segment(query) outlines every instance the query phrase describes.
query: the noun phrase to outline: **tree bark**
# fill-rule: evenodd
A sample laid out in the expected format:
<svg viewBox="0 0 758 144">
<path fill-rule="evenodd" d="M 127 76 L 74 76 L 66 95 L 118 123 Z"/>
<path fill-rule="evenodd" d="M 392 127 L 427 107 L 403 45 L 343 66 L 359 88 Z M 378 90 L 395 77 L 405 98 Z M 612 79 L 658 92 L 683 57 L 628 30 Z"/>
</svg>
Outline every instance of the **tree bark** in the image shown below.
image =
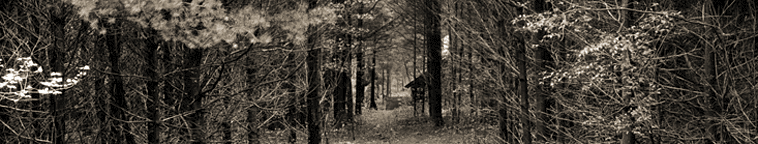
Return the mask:
<svg viewBox="0 0 758 144">
<path fill-rule="evenodd" d="M 333 109 L 334 117 L 335 115 L 336 124 L 335 124 L 337 128 L 341 128 L 343 124 L 348 121 L 347 117 L 348 113 L 347 105 L 347 97 L 348 81 L 347 73 L 335 70 L 328 71 L 329 78 L 333 78 L 332 85 L 333 83 L 335 87 L 332 93 L 333 93 L 334 102 Z"/>
<path fill-rule="evenodd" d="M 66 15 L 63 14 L 64 9 L 58 8 L 53 8 L 50 10 L 52 23 L 53 39 L 53 47 L 48 48 L 49 63 L 52 69 L 51 72 L 61 73 L 56 77 L 66 79 L 66 71 L 64 64 L 66 54 L 65 51 L 65 38 Z M 58 144 L 65 143 L 65 123 L 66 117 L 60 111 L 66 108 L 67 102 L 65 90 L 60 90 L 61 94 L 53 94 L 50 98 L 50 109 L 53 119 L 53 125 L 51 125 L 53 130 L 51 134 L 53 144 Z"/>
<path fill-rule="evenodd" d="M 196 144 L 201 144 L 205 143 L 205 134 L 201 128 L 204 123 L 204 111 L 202 108 L 202 101 L 205 95 L 201 93 L 202 86 L 201 88 L 200 83 L 200 75 L 201 71 L 199 67 L 202 62 L 203 53 L 203 49 L 196 48 L 198 49 L 189 49 L 185 50 L 184 64 L 184 69 L 190 69 L 184 72 L 184 82 L 185 86 L 184 88 L 185 96 L 183 101 L 183 105 L 187 107 L 183 111 L 192 113 L 188 115 L 189 126 L 191 143 Z"/>
<path fill-rule="evenodd" d="M 247 124 L 247 143 L 250 144 L 258 144 L 260 143 L 259 139 L 260 137 L 257 126 L 259 123 L 260 112 L 260 108 L 256 106 L 253 106 L 246 110 L 247 114 L 246 120 Z M 258 78 L 257 74 L 258 70 L 256 67 L 252 67 L 245 69 L 246 76 L 245 78 L 247 83 L 250 84 L 254 83 Z M 249 58 L 248 61 L 251 61 L 248 63 L 257 63 L 255 58 Z M 247 95 L 253 95 L 256 93 L 254 92 L 247 92 Z M 255 103 L 257 98 L 251 98 L 252 102 Z"/>
<path fill-rule="evenodd" d="M 346 105 L 346 119 L 350 122 L 352 122 L 355 114 L 355 98 L 353 94 L 352 75 L 353 77 L 352 69 L 353 71 L 352 62 L 352 54 L 351 50 L 352 44 L 352 36 L 346 34 L 345 50 L 344 56 L 345 60 L 343 61 L 344 66 L 346 70 L 344 73 L 346 77 L 347 78 L 341 79 L 345 81 L 343 84 L 345 89 L 344 89 Z M 349 18 L 351 16 L 348 16 L 348 20 Z"/>
<path fill-rule="evenodd" d="M 364 64 L 363 59 L 362 48 L 358 48 L 358 50 L 356 53 L 357 66 L 356 75 L 356 80 L 355 91 L 356 89 L 355 113 L 356 115 L 360 115 L 362 114 L 362 110 L 365 92 L 364 80 L 363 79 L 364 74 L 363 70 Z"/>
<path fill-rule="evenodd" d="M 503 102 L 498 106 L 498 110 L 500 117 L 500 137 L 507 143 L 513 143 L 517 141 L 517 137 L 512 137 L 514 132 L 516 132 L 514 121 L 518 116 L 517 112 L 508 109 L 509 102 Z M 515 78 L 511 75 L 510 75 L 506 64 L 500 64 L 500 72 L 504 74 L 502 74 L 503 84 L 508 85 L 513 84 L 514 87 L 510 87 L 509 90 L 514 90 L 518 92 L 518 82 L 519 78 Z M 503 38 L 507 37 L 508 33 L 512 33 L 515 31 L 510 31 L 508 23 L 512 18 L 508 15 L 504 15 L 503 19 L 498 19 L 497 24 L 501 27 L 497 27 Z M 521 65 L 524 58 L 525 53 L 519 53 L 519 49 L 520 51 L 524 45 L 520 37 L 514 40 L 515 47 L 514 47 L 517 51 L 516 56 L 517 62 L 516 60 L 517 65 Z M 504 45 L 498 52 L 500 55 L 505 56 L 510 52 Z M 520 13 L 524 10 L 520 8 L 516 8 L 517 14 L 522 14 Z M 531 140 L 525 140 L 524 143 L 529 143 Z M 528 123 L 524 123 L 524 126 L 528 126 Z M 497 18 L 502 16 L 496 15 Z M 523 68 L 519 67 L 520 71 Z M 503 97 L 504 100 L 507 97 Z"/>
<path fill-rule="evenodd" d="M 452 102 L 453 104 L 452 117 L 454 122 L 457 123 L 459 118 L 458 113 L 458 103 L 460 100 L 460 96 L 457 91 L 457 89 L 459 82 L 458 68 L 457 65 L 460 64 L 458 59 L 453 60 L 455 59 L 452 58 L 456 58 L 456 53 L 460 51 L 455 51 L 455 49 L 460 47 L 456 44 L 455 38 L 456 38 L 454 31 L 454 27 L 452 23 L 448 29 L 448 34 L 450 49 L 449 51 L 451 56 L 450 63 L 449 67 L 452 69 L 452 77 L 451 89 L 453 97 L 456 100 Z M 457 10 L 457 4 L 454 4 L 454 8 L 452 10 L 454 16 L 458 14 L 455 10 Z"/>
<path fill-rule="evenodd" d="M 336 121 L 335 126 L 340 129 L 345 123 L 349 121 L 349 115 L 352 110 L 348 108 L 348 104 L 353 104 L 348 101 L 348 92 L 350 89 L 349 73 L 344 71 L 343 68 L 347 68 L 350 64 L 346 64 L 349 60 L 347 53 L 346 47 L 348 47 L 347 43 L 349 35 L 345 34 L 339 34 L 336 39 L 336 44 L 335 49 L 339 51 L 335 52 L 334 61 L 340 68 L 332 70 L 327 71 L 327 73 L 329 80 L 334 80 L 329 82 L 329 84 L 334 84 L 333 86 L 335 87 L 332 93 L 334 101 L 333 110 L 334 116 Z"/>
<path fill-rule="evenodd" d="M 315 48 L 315 43 L 318 36 L 316 35 L 317 27 L 313 25 L 309 25 L 306 34 L 308 34 L 307 43 L 307 47 L 305 47 L 309 49 L 306 59 L 307 66 L 308 86 L 307 98 L 306 101 L 308 109 L 307 123 L 308 131 L 308 144 L 317 144 L 321 142 L 320 123 L 320 107 L 319 103 L 320 83 L 320 79 L 318 73 L 319 67 L 318 60 L 320 49 Z M 317 6 L 317 0 L 308 0 L 309 4 L 306 12 L 309 12 Z"/>
<path fill-rule="evenodd" d="M 373 56 L 372 55 L 371 70 L 371 91 L 370 106 L 368 106 L 372 109 L 377 110 L 377 106 L 375 101 L 376 97 L 375 98 L 376 90 L 376 52 L 376 48 L 372 48 L 372 52 Z"/>
<path fill-rule="evenodd" d="M 549 121 L 546 114 L 548 113 L 547 108 L 550 107 L 547 97 L 552 94 L 550 94 L 549 87 L 548 83 L 545 83 L 536 85 L 534 96 L 535 94 L 536 109 L 540 112 L 537 115 L 537 122 L 535 122 L 535 129 L 538 141 L 545 140 L 548 135 L 545 129 L 545 124 Z M 536 61 L 536 67 L 537 73 L 545 72 L 550 73 L 550 63 L 552 60 L 550 52 L 548 50 L 548 46 L 542 45 L 540 41 L 546 33 L 544 30 L 539 30 L 532 38 L 532 44 L 538 44 L 538 47 L 536 49 L 534 57 Z M 541 13 L 549 9 L 547 5 L 544 0 L 535 0 L 533 6 L 536 13 Z"/>
<path fill-rule="evenodd" d="M 125 110 L 127 110 L 126 98 L 123 81 L 121 76 L 117 75 L 111 75 L 112 78 L 110 92 L 111 96 L 110 99 L 110 114 L 116 118 L 122 120 L 128 121 Z M 111 64 L 111 73 L 117 74 L 121 74 L 121 70 L 119 58 L 121 57 L 121 43 L 119 40 L 120 35 L 117 33 L 111 33 L 106 36 L 106 40 L 107 46 L 113 46 L 108 48 L 109 52 L 109 60 Z M 111 139 L 113 143 L 125 143 L 132 144 L 136 143 L 132 134 L 127 133 L 132 130 L 131 129 L 128 123 L 116 120 L 112 120 L 113 124 L 108 128 Z M 108 24 L 106 24 L 108 28 L 114 29 L 119 27 L 119 26 Z M 116 25 L 121 21 L 117 19 Z"/>
<path fill-rule="evenodd" d="M 441 40 L 440 17 L 436 14 L 440 14 L 441 10 L 440 3 L 436 0 L 426 0 L 427 12 L 425 13 L 428 20 L 426 23 L 427 28 L 427 32 L 425 35 L 427 43 L 426 43 L 430 60 L 428 62 L 427 72 L 431 73 L 430 74 L 430 78 L 428 82 L 429 92 L 429 110 L 432 121 L 435 123 L 435 126 L 443 126 L 444 124 L 441 111 L 442 107 L 441 98 L 441 64 L 442 60 L 441 51 L 442 44 Z"/>
<path fill-rule="evenodd" d="M 634 128 L 634 124 L 630 126 L 628 126 L 622 136 L 621 144 L 635 144 L 636 140 L 635 136 L 633 132 Z M 632 18 L 632 13 L 625 10 L 620 10 L 621 24 L 622 28 L 628 27 L 633 24 L 629 24 L 634 21 L 633 16 Z M 631 102 L 631 98 L 634 97 L 634 92 L 629 91 L 629 92 L 622 91 L 621 94 L 626 102 Z M 618 79 L 622 86 L 630 85 L 632 84 L 626 84 L 623 78 L 632 76 L 627 73 L 622 72 L 622 76 Z M 629 64 L 631 61 L 631 52 L 627 50 L 626 52 L 625 63 Z M 629 0 L 622 0 L 620 5 L 623 7 L 631 8 Z M 635 119 L 630 112 L 628 120 L 634 123 Z"/>
<path fill-rule="evenodd" d="M 518 77 L 519 85 L 519 93 L 521 97 L 521 111 L 522 135 L 521 135 L 523 143 L 530 144 L 532 139 L 531 138 L 531 123 L 529 120 L 529 110 L 528 112 L 529 104 L 529 96 L 527 86 L 528 86 L 527 82 L 526 65 L 526 46 L 522 44 L 523 45 L 519 45 L 516 59 L 518 60 L 519 74 L 519 79 Z"/>
<path fill-rule="evenodd" d="M 356 102 L 355 111 L 356 115 L 360 115 L 362 114 L 362 110 L 365 94 L 365 89 L 363 75 L 364 77 L 364 62 L 363 47 L 361 44 L 357 44 L 356 46 L 357 50 L 356 55 L 357 66 L 356 75 L 356 87 L 355 85 L 356 93 Z M 357 14 L 362 15 L 360 14 L 365 14 L 364 10 L 364 6 L 362 2 L 360 2 Z M 358 28 L 362 28 L 363 23 L 363 19 L 359 18 L 355 27 Z M 359 38 L 355 40 L 359 43 L 361 43 L 364 41 L 359 37 L 363 37 L 361 36 L 356 36 L 354 37 Z"/>
<path fill-rule="evenodd" d="M 145 54 L 144 57 L 147 66 L 144 70 L 145 76 L 150 79 L 146 81 L 147 95 L 151 102 L 148 106 L 148 111 L 150 115 L 151 122 L 148 123 L 148 143 L 152 144 L 156 144 L 160 143 L 160 118 L 161 114 L 158 108 L 160 104 L 161 99 L 159 97 L 158 85 L 160 80 L 157 73 L 158 69 L 156 57 L 156 51 L 159 47 L 159 38 L 154 38 L 149 42 L 147 47 L 143 49 Z M 153 32 L 154 33 L 149 34 L 158 37 L 157 33 Z"/>
<path fill-rule="evenodd" d="M 520 108 L 521 110 L 520 119 L 522 127 L 521 139 L 523 144 L 531 144 L 532 140 L 531 133 L 531 129 L 532 125 L 529 119 L 529 98 L 527 78 L 527 69 L 526 65 L 527 61 L 526 55 L 527 47 L 521 39 L 517 39 L 516 42 L 516 57 L 519 74 L 518 79 L 518 92 L 521 98 L 520 103 L 521 103 Z"/>
<path fill-rule="evenodd" d="M 392 77 L 391 71 L 391 67 L 388 67 L 387 72 L 387 80 L 386 78 L 387 84 L 387 88 L 386 86 L 387 93 L 387 97 L 392 97 L 392 93 L 391 89 L 392 85 L 392 80 L 391 75 Z"/>
</svg>

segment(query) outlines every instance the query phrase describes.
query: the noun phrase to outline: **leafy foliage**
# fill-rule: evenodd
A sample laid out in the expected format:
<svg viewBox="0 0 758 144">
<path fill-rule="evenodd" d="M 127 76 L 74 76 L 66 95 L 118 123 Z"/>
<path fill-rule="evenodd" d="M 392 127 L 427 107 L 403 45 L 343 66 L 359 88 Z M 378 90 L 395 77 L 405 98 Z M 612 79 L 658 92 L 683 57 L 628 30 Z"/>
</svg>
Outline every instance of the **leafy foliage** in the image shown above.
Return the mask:
<svg viewBox="0 0 758 144">
<path fill-rule="evenodd" d="M 287 39 L 294 40 L 297 44 L 305 41 L 304 33 L 308 24 L 334 23 L 335 16 L 333 12 L 335 9 L 328 7 L 319 7 L 306 13 L 304 4 L 299 4 L 296 9 L 269 15 L 267 11 L 249 6 L 237 9 L 226 10 L 218 0 L 194 0 L 189 2 L 181 0 L 156 1 L 146 0 L 122 0 L 118 1 L 102 0 L 68 0 L 66 1 L 80 7 L 79 14 L 82 19 L 90 22 L 91 28 L 100 30 L 100 34 L 105 34 L 108 30 L 102 28 L 103 23 L 114 23 L 117 19 L 122 18 L 138 24 L 142 27 L 156 29 L 165 41 L 180 41 L 192 48 L 207 48 L 219 43 L 224 42 L 231 44 L 240 41 L 250 41 L 250 43 L 271 43 L 273 35 L 266 33 L 258 34 L 259 30 L 272 27 L 272 23 L 276 23 L 278 28 L 288 32 Z M 248 38 L 243 40 L 237 36 Z"/>
<path fill-rule="evenodd" d="M 680 17 L 677 13 L 671 12 L 650 13 L 642 15 L 641 21 L 629 28 L 619 27 L 606 27 L 615 23 L 622 23 L 617 20 L 604 19 L 586 6 L 575 4 L 568 4 L 565 10 L 555 9 L 549 12 L 521 16 L 512 22 L 526 24 L 517 30 L 535 33 L 542 29 L 548 33 L 539 41 L 544 43 L 554 41 L 559 42 L 563 39 L 576 41 L 581 47 L 577 49 L 567 49 L 571 52 L 564 56 L 566 61 L 561 62 L 562 66 L 557 67 L 555 72 L 547 73 L 543 72 L 539 74 L 539 84 L 548 83 L 557 91 L 555 98 L 568 109 L 563 112 L 575 114 L 578 123 L 588 127 L 596 127 L 601 129 L 594 129 L 589 132 L 606 136 L 602 140 L 607 140 L 628 127 L 634 128 L 634 132 L 639 135 L 645 135 L 640 132 L 648 131 L 659 126 L 652 121 L 651 117 L 655 114 L 652 110 L 653 106 L 663 104 L 653 96 L 661 93 L 661 86 L 654 80 L 658 62 L 654 47 L 649 46 L 654 42 L 667 35 L 672 29 L 676 29 L 673 17 Z"/>
</svg>

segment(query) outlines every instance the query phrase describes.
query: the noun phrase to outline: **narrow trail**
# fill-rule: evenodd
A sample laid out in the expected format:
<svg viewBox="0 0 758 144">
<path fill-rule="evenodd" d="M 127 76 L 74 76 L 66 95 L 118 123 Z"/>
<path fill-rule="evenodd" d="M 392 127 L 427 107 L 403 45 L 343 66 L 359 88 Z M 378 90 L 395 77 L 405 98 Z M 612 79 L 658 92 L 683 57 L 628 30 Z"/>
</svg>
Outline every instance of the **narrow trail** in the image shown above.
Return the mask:
<svg viewBox="0 0 758 144">
<path fill-rule="evenodd" d="M 422 144 L 426 143 L 433 144 L 464 143 L 492 143 L 495 139 L 496 131 L 494 127 L 463 122 L 459 124 L 451 124 L 449 117 L 445 118 L 447 123 L 445 127 L 438 128 L 434 126 L 427 116 L 414 117 L 410 105 L 393 110 L 371 110 L 367 111 L 361 116 L 356 118 L 357 124 L 348 126 L 329 132 L 329 144 Z"/>
</svg>

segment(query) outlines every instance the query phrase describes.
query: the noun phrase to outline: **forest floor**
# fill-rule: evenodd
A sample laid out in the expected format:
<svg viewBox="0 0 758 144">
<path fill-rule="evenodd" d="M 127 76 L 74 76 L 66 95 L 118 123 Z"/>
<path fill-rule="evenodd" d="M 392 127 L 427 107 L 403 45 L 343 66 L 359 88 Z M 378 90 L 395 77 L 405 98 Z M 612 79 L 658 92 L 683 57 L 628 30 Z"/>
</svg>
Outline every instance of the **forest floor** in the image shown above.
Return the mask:
<svg viewBox="0 0 758 144">
<path fill-rule="evenodd" d="M 356 118 L 356 124 L 347 126 L 327 132 L 328 143 L 333 144 L 421 144 L 427 143 L 432 144 L 478 143 L 497 143 L 498 140 L 497 135 L 498 134 L 496 122 L 465 116 L 462 121 L 458 123 L 454 122 L 450 116 L 449 112 L 443 110 L 443 114 L 446 124 L 444 127 L 435 127 L 433 123 L 428 116 L 413 116 L 413 108 L 409 106 L 405 106 L 392 110 L 369 110 L 364 112 L 364 114 Z"/>
<path fill-rule="evenodd" d="M 497 136 L 500 133 L 497 128 L 497 122 L 494 113 L 490 112 L 488 115 L 485 109 L 478 115 L 470 115 L 466 114 L 461 116 L 462 121 L 458 122 L 454 122 L 449 111 L 443 109 L 443 117 L 446 124 L 442 127 L 435 127 L 433 123 L 427 115 L 414 116 L 412 106 L 402 106 L 393 110 L 365 110 L 361 116 L 355 117 L 355 123 L 346 125 L 340 128 L 330 127 L 323 127 L 322 143 L 329 144 L 460 144 L 500 143 L 501 139 Z M 290 130 L 278 130 L 276 131 L 268 131 L 260 142 L 263 143 L 288 143 Z M 307 136 L 304 129 L 301 129 L 296 132 L 297 137 L 296 144 L 303 144 L 307 143 Z M 464 112 L 470 112 L 470 110 L 463 110 Z"/>
</svg>

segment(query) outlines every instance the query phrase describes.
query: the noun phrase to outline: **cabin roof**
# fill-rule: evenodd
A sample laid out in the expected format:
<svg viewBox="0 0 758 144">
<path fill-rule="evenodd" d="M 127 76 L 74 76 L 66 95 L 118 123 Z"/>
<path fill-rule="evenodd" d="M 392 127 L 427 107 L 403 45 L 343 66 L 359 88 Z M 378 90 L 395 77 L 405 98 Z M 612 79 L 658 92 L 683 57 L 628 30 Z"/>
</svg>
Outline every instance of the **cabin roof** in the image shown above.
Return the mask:
<svg viewBox="0 0 758 144">
<path fill-rule="evenodd" d="M 414 88 L 425 87 L 426 85 L 426 81 L 428 81 L 429 75 L 429 73 L 428 72 L 424 72 L 423 74 L 417 77 L 412 81 L 410 82 L 406 85 L 403 87 L 410 88 Z"/>
</svg>

